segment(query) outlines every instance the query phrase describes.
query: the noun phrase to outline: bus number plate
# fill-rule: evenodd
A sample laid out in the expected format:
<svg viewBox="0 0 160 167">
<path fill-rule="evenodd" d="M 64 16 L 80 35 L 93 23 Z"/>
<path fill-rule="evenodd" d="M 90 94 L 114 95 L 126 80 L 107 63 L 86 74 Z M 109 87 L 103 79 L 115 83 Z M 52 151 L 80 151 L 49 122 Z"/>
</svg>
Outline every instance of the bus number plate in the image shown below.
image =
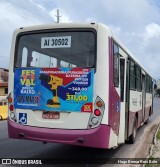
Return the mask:
<svg viewBox="0 0 160 167">
<path fill-rule="evenodd" d="M 58 112 L 43 112 L 42 117 L 44 119 L 59 119 L 60 117 L 60 113 Z"/>
</svg>

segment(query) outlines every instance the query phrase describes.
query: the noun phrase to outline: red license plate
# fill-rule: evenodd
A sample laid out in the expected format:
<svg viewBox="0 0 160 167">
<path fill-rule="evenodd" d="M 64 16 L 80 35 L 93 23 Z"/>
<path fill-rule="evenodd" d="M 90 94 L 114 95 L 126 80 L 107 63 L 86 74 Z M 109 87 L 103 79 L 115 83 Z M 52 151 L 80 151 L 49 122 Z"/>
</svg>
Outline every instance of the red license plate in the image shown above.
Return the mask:
<svg viewBox="0 0 160 167">
<path fill-rule="evenodd" d="M 43 112 L 42 117 L 44 119 L 59 119 L 60 117 L 60 113 L 58 112 Z"/>
</svg>

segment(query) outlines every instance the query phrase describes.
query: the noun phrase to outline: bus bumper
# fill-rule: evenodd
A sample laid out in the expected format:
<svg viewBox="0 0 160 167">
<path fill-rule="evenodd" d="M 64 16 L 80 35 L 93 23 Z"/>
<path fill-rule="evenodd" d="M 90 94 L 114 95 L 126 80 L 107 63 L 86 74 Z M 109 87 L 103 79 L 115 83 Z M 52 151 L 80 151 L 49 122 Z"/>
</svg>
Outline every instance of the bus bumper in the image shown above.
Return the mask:
<svg viewBox="0 0 160 167">
<path fill-rule="evenodd" d="M 109 126 L 105 125 L 100 125 L 99 127 L 92 129 L 81 130 L 59 129 L 40 128 L 36 127 L 26 126 L 18 124 L 14 122 L 12 122 L 8 117 L 8 130 L 9 136 L 10 138 L 19 139 L 33 140 L 45 142 L 61 143 L 66 144 L 83 146 L 87 147 L 104 148 L 109 148 L 110 128 Z"/>
</svg>

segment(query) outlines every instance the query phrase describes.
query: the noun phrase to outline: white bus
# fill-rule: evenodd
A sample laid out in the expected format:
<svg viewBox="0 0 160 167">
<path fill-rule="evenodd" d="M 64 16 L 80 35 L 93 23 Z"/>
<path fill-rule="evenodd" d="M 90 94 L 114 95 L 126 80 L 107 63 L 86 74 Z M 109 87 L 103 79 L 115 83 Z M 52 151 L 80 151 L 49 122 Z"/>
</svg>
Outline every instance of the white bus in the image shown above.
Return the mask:
<svg viewBox="0 0 160 167">
<path fill-rule="evenodd" d="M 20 139 L 35 140 L 45 142 L 50 142 L 109 149 L 127 141 L 131 143 L 135 143 L 136 133 L 138 128 L 147 122 L 153 111 L 152 78 L 149 74 L 138 62 L 122 43 L 117 39 L 109 28 L 102 24 L 89 23 L 81 24 L 68 23 L 66 24 L 56 24 L 27 27 L 23 27 L 15 31 L 13 35 L 10 59 L 9 82 L 9 108 L 8 129 L 10 138 Z"/>
</svg>

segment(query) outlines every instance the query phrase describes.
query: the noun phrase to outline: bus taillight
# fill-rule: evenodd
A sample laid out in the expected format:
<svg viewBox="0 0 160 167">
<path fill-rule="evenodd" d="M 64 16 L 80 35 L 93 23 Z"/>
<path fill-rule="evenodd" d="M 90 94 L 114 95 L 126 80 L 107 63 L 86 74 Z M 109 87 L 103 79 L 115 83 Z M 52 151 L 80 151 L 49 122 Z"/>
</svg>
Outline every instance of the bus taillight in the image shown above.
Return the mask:
<svg viewBox="0 0 160 167">
<path fill-rule="evenodd" d="M 104 112 L 105 106 L 104 102 L 103 101 L 100 97 L 97 96 L 97 97 L 94 104 L 94 112 L 91 113 L 88 124 L 88 129 L 97 127 L 98 126 L 99 126 L 102 120 Z"/>
<path fill-rule="evenodd" d="M 8 101 L 9 113 L 10 119 L 16 122 L 16 114 L 14 108 L 13 102 L 12 93 L 10 93 L 8 97 Z"/>
</svg>

